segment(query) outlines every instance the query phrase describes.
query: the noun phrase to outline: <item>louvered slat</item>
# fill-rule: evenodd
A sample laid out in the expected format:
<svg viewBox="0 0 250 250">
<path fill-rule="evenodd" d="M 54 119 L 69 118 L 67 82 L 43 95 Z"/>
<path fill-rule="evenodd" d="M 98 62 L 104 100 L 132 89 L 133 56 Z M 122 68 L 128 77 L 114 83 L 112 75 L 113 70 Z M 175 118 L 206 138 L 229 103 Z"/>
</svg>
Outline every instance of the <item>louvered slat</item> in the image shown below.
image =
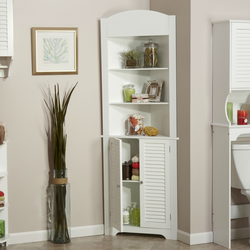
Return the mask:
<svg viewBox="0 0 250 250">
<path fill-rule="evenodd" d="M 250 83 L 250 72 L 249 68 L 250 62 L 250 30 L 241 28 L 237 28 L 236 31 L 236 42 L 235 47 L 236 51 L 235 58 L 236 59 L 235 64 L 235 81 L 240 85 L 245 83 L 248 82 Z"/>
<path fill-rule="evenodd" d="M 143 176 L 143 185 L 142 189 L 144 193 L 143 194 L 143 205 L 144 209 L 142 219 L 143 219 L 142 226 L 148 227 L 167 228 L 169 225 L 169 215 L 167 209 L 167 198 L 166 181 L 167 171 L 166 167 L 168 159 L 167 152 L 168 152 L 166 148 L 167 146 L 165 141 L 160 141 L 156 142 L 147 140 L 142 143 L 141 152 L 142 150 Z"/>
<path fill-rule="evenodd" d="M 7 12 L 8 14 L 7 4 L 7 0 L 0 0 L 0 50 L 8 50 L 8 17 Z"/>
</svg>

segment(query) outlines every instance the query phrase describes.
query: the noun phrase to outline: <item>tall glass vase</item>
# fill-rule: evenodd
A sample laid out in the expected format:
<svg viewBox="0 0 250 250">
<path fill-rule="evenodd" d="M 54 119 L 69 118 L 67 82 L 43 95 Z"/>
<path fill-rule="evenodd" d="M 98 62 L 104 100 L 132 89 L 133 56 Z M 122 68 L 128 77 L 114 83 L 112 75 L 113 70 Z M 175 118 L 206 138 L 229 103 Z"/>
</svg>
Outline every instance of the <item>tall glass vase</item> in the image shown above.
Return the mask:
<svg viewBox="0 0 250 250">
<path fill-rule="evenodd" d="M 70 228 L 70 184 L 68 183 L 67 174 L 67 170 L 54 170 L 53 175 L 53 183 L 50 187 L 51 197 L 51 226 L 50 239 L 53 243 L 62 244 L 70 242 L 70 237 L 71 235 Z"/>
</svg>

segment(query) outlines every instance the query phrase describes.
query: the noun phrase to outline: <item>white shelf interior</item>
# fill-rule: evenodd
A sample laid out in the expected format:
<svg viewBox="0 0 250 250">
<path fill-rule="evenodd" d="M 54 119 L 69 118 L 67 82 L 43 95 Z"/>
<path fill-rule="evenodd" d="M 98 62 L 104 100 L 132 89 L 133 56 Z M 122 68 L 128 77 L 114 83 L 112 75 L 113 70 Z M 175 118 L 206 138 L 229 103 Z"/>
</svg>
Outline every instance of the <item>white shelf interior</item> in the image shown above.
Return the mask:
<svg viewBox="0 0 250 250">
<path fill-rule="evenodd" d="M 158 60 L 159 58 L 158 66 L 164 68 L 168 68 L 168 36 L 134 36 L 132 37 L 126 37 L 108 38 L 108 49 L 110 53 L 109 54 L 108 59 L 109 69 L 120 69 L 124 68 L 124 63 L 119 53 L 123 51 L 129 51 L 127 50 L 137 49 L 137 51 L 144 51 L 144 44 L 148 42 L 150 40 L 148 39 L 153 39 L 153 42 L 158 44 Z M 143 67 L 144 65 L 143 57 L 142 57 L 140 62 L 140 66 Z"/>
<path fill-rule="evenodd" d="M 229 124 L 230 125 L 227 115 L 227 102 L 232 102 L 233 104 L 233 122 L 231 125 L 232 126 L 238 126 L 237 123 L 237 110 L 240 110 L 243 103 L 249 103 L 249 106 L 248 115 L 250 115 L 250 89 L 247 90 L 233 90 L 228 96 L 225 103 L 225 115 L 227 120 Z M 250 123 L 250 119 L 248 122 Z M 243 126 L 247 126 L 249 125 L 245 125 Z M 238 127 L 242 127 L 242 124 L 241 126 Z"/>
<path fill-rule="evenodd" d="M 144 84 L 145 83 L 149 80 L 162 80 L 165 82 L 164 83 L 161 96 L 161 101 L 164 102 L 168 102 L 169 100 L 169 95 L 168 97 L 169 89 L 168 73 L 167 69 L 162 71 L 110 71 L 109 74 L 109 102 L 112 103 L 118 102 L 122 102 L 124 101 L 123 92 L 123 86 L 128 84 L 132 84 L 135 85 L 135 93 L 141 93 L 143 92 Z"/>
<path fill-rule="evenodd" d="M 143 122 L 144 127 L 147 126 L 151 126 L 155 127 L 159 130 L 161 134 L 165 136 L 169 136 L 169 110 L 168 105 L 129 105 L 125 106 L 121 105 L 116 106 L 114 105 L 110 105 L 109 110 L 109 135 L 126 135 L 128 130 L 128 119 L 131 114 L 140 114 L 144 117 Z"/>
</svg>

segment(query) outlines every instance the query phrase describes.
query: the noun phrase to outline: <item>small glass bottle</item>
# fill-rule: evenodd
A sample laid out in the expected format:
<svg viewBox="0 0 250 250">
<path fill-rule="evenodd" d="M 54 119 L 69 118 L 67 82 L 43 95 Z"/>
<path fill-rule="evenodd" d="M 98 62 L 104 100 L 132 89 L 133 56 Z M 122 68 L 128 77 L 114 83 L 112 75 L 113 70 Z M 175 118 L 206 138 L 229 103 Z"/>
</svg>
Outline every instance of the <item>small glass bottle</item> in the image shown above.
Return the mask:
<svg viewBox="0 0 250 250">
<path fill-rule="evenodd" d="M 158 44 L 155 43 L 154 44 L 152 39 L 149 39 L 149 42 L 144 44 L 144 67 L 147 68 L 153 68 L 158 67 L 158 54 L 157 47 L 158 49 Z"/>
<path fill-rule="evenodd" d="M 124 100 L 126 102 L 132 102 L 132 94 L 135 94 L 135 88 L 133 87 L 136 87 L 132 84 L 128 84 L 128 85 L 123 86 L 123 90 Z"/>
<path fill-rule="evenodd" d="M 228 119 L 232 125 L 233 122 L 233 103 L 231 102 L 227 102 L 227 113 Z"/>
</svg>

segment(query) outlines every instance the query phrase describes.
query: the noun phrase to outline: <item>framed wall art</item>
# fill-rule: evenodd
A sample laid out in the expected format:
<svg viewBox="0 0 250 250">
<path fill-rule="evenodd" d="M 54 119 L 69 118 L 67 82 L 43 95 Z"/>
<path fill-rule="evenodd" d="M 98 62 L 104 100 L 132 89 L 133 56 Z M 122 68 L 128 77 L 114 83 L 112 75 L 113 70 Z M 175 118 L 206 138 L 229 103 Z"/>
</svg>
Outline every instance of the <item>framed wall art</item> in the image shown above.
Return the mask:
<svg viewBox="0 0 250 250">
<path fill-rule="evenodd" d="M 42 28 L 32 28 L 32 75 L 47 75 L 70 74 L 78 74 L 78 28 Z"/>
<path fill-rule="evenodd" d="M 144 85 L 144 93 L 148 94 L 148 98 L 149 102 L 160 102 L 161 98 L 162 89 L 163 87 L 164 81 L 160 80 L 148 80 Z"/>
</svg>

